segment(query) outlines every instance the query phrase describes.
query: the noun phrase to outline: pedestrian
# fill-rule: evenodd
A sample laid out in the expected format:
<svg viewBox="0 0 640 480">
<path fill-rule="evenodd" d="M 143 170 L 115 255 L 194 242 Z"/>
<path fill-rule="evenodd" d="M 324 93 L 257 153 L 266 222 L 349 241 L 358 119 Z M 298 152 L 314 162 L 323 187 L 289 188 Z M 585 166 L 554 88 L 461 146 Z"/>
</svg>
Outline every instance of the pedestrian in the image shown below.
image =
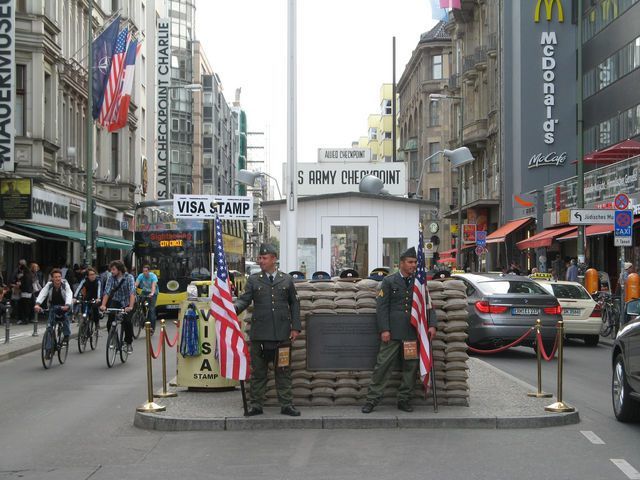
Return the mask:
<svg viewBox="0 0 640 480">
<path fill-rule="evenodd" d="M 565 275 L 565 279 L 566 281 L 577 282 L 578 278 L 578 269 L 576 259 L 572 258 L 569 263 L 569 267 L 568 267 Z"/>
<path fill-rule="evenodd" d="M 274 246 L 269 244 L 262 244 L 259 249 L 258 263 L 261 271 L 250 276 L 246 283 L 245 290 L 235 302 L 236 311 L 241 314 L 253 301 L 254 309 L 252 317 L 250 333 L 251 374 L 250 383 L 250 407 L 248 411 L 249 416 L 262 414 L 267 378 L 268 366 L 270 362 L 274 362 L 276 388 L 282 414 L 292 416 L 301 416 L 293 404 L 291 371 L 289 362 L 282 366 L 280 352 L 286 353 L 291 341 L 295 341 L 301 330 L 300 306 L 292 276 L 276 269 L 277 252 Z"/>
<path fill-rule="evenodd" d="M 154 334 L 156 323 L 156 304 L 158 293 L 158 278 L 155 273 L 151 272 L 149 264 L 142 267 L 142 272 L 138 276 L 135 283 L 136 288 L 140 288 L 143 296 L 147 297 L 149 301 L 148 310 L 148 320 L 151 324 L 151 334 Z"/>
<path fill-rule="evenodd" d="M 73 294 L 69 284 L 63 277 L 60 269 L 53 269 L 50 274 L 51 280 L 43 288 L 37 298 L 34 309 L 38 314 L 43 310 L 41 306 L 46 299 L 49 312 L 49 316 L 48 325 L 53 328 L 55 325 L 55 310 L 57 306 L 64 312 L 63 333 L 64 337 L 63 342 L 68 344 L 69 337 L 71 333 L 68 313 L 73 303 Z"/>
<path fill-rule="evenodd" d="M 106 284 L 100 309 L 101 311 L 105 311 L 107 307 L 125 309 L 125 314 L 121 324 L 124 330 L 126 347 L 128 353 L 133 353 L 132 343 L 133 339 L 133 326 L 129 315 L 135 303 L 135 282 L 133 276 L 127 272 L 126 268 L 123 262 L 119 260 L 111 261 L 109 266 L 111 274 Z M 107 331 L 110 329 L 114 316 L 110 314 L 107 324 Z"/>
<path fill-rule="evenodd" d="M 94 322 L 96 330 L 99 330 L 99 321 L 100 317 L 99 312 L 99 306 L 102 299 L 102 292 L 101 283 L 98 278 L 96 270 L 92 267 L 88 267 L 86 270 L 86 276 L 79 284 L 74 294 L 74 298 L 84 302 L 88 302 L 90 307 L 90 316 Z"/>
<path fill-rule="evenodd" d="M 630 273 L 633 273 L 633 263 L 631 262 L 624 262 L 624 269 L 619 278 L 617 289 L 618 292 L 623 291 L 621 290 L 626 284 L 626 282 Z"/>
<path fill-rule="evenodd" d="M 370 385 L 362 412 L 367 414 L 372 412 L 382 399 L 383 393 L 395 363 L 399 360 L 402 366 L 402 381 L 398 391 L 397 408 L 408 413 L 414 410 L 411 406 L 419 363 L 418 355 L 417 332 L 411 323 L 411 314 L 413 299 L 413 289 L 417 264 L 416 248 L 412 247 L 400 255 L 399 271 L 382 279 L 377 299 L 376 316 L 379 335 L 381 341 Z M 428 335 L 432 340 L 436 334 L 436 319 L 435 310 L 430 310 L 428 317 Z"/>
<path fill-rule="evenodd" d="M 507 273 L 518 275 L 522 274 L 521 273 L 521 271 L 518 265 L 514 260 L 513 262 L 511 262 L 509 269 L 508 268 Z"/>
</svg>

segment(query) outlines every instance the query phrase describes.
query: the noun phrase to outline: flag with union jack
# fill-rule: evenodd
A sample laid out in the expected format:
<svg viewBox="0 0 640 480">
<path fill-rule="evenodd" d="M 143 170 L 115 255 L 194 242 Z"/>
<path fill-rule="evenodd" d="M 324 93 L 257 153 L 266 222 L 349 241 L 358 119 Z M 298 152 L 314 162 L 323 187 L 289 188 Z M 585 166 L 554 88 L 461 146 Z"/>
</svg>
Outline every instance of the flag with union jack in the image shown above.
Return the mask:
<svg viewBox="0 0 640 480">
<path fill-rule="evenodd" d="M 128 26 L 121 30 L 116 39 L 116 43 L 113 52 L 107 85 L 104 90 L 104 96 L 98 119 L 98 123 L 106 127 L 111 123 L 115 108 L 114 107 L 118 92 L 121 86 L 121 73 L 124 67 L 125 55 L 127 48 L 129 35 Z"/>
<path fill-rule="evenodd" d="M 418 333 L 419 349 L 419 360 L 421 380 L 426 387 L 429 383 L 429 374 L 431 370 L 431 349 L 428 334 L 428 319 L 429 311 L 432 307 L 427 285 L 424 249 L 424 240 L 422 228 L 419 228 L 419 236 L 417 266 L 413 289 L 413 296 L 411 316 L 411 323 Z"/>
<path fill-rule="evenodd" d="M 216 276 L 214 281 L 211 308 L 211 313 L 215 320 L 217 349 L 219 360 L 220 374 L 223 378 L 238 380 L 245 380 L 250 376 L 248 347 L 242 332 L 232 299 L 228 270 L 224 252 L 221 220 L 216 216 L 215 223 L 215 260 Z"/>
</svg>

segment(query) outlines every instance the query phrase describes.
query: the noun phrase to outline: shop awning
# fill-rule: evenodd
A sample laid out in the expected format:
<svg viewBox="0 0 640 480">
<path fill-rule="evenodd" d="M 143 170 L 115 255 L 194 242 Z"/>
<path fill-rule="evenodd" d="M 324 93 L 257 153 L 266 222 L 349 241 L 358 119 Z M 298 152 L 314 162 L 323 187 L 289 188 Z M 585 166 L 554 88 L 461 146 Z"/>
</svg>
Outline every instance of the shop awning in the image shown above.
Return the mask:
<svg viewBox="0 0 640 480">
<path fill-rule="evenodd" d="M 545 230 L 536 234 L 529 238 L 519 242 L 516 245 L 519 250 L 524 250 L 530 248 L 534 248 L 549 247 L 557 237 L 564 235 L 577 230 L 577 226 L 568 226 L 559 228 Z"/>
<path fill-rule="evenodd" d="M 444 257 L 452 257 L 454 253 L 455 254 L 457 250 L 454 248 L 455 249 L 446 250 L 438 253 L 441 258 Z"/>
<path fill-rule="evenodd" d="M 79 241 L 77 242 L 85 241 L 86 238 L 84 233 L 72 230 L 40 225 L 24 223 L 20 222 L 12 222 L 12 224 L 25 229 L 57 236 L 67 238 L 73 241 Z"/>
<path fill-rule="evenodd" d="M 13 232 L 2 229 L 0 229 L 0 241 L 3 241 L 11 243 L 16 243 L 31 244 L 36 242 L 36 240 L 27 236 L 23 235 Z"/>
<path fill-rule="evenodd" d="M 591 225 L 586 227 L 585 231 L 585 235 L 588 237 L 602 235 L 608 235 L 613 233 L 614 229 L 614 225 Z M 576 231 L 570 233 L 557 238 L 558 241 L 562 241 L 569 240 L 577 238 L 577 228 Z M 634 221 L 634 225 L 640 224 L 640 218 L 636 218 Z"/>
<path fill-rule="evenodd" d="M 101 247 L 106 248 L 122 250 L 129 250 L 133 248 L 133 242 L 125 239 L 106 236 L 101 235 L 97 237 L 96 243 L 97 247 Z"/>
<path fill-rule="evenodd" d="M 640 142 L 628 139 L 615 145 L 613 145 L 602 150 L 590 153 L 584 157 L 584 162 L 587 164 L 610 164 L 629 158 L 640 155 Z"/>
<path fill-rule="evenodd" d="M 533 221 L 533 218 L 529 217 L 510 221 L 493 232 L 487 236 L 487 243 L 497 243 L 504 242 L 507 235 L 511 234 Z"/>
</svg>

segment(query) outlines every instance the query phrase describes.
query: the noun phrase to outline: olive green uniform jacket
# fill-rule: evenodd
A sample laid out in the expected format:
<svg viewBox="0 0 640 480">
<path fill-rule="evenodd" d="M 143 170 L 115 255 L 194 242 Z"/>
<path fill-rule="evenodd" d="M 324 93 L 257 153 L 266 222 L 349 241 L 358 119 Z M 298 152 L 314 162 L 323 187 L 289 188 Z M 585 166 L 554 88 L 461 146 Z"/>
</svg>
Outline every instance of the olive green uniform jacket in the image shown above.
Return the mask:
<svg viewBox="0 0 640 480">
<path fill-rule="evenodd" d="M 292 276 L 277 270 L 274 276 L 274 280 L 271 284 L 268 275 L 264 272 L 254 274 L 249 277 L 244 291 L 234 304 L 239 314 L 246 309 L 253 300 L 254 306 L 253 318 L 251 322 L 250 337 L 252 341 L 284 341 L 289 339 L 291 330 L 301 331 L 300 306 Z"/>
</svg>

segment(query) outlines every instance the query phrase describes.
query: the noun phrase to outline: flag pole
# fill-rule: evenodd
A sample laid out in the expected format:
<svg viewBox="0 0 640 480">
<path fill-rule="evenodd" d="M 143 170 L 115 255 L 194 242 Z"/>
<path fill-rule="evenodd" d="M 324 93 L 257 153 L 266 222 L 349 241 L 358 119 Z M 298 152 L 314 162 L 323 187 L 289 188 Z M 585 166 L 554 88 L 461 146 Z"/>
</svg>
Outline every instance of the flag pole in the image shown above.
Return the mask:
<svg viewBox="0 0 640 480">
<path fill-rule="evenodd" d="M 435 366 L 435 362 L 432 354 L 431 369 L 431 374 L 432 392 L 434 411 L 436 413 L 438 413 L 438 408 L 437 389 L 436 385 Z M 429 347 L 431 352 L 433 352 L 431 345 L 431 339 L 429 339 Z M 426 386 L 425 388 L 425 397 L 426 395 Z"/>
<path fill-rule="evenodd" d="M 86 163 L 85 167 L 86 173 L 86 201 L 85 214 L 86 218 L 85 245 L 85 261 L 86 265 L 93 265 L 94 245 L 93 204 L 93 117 L 92 113 L 93 101 L 93 28 L 93 0 L 89 0 L 88 11 L 88 40 L 89 44 L 88 53 L 88 79 L 88 90 L 86 120 L 86 131 L 87 144 Z"/>
<path fill-rule="evenodd" d="M 248 413 L 247 396 L 246 398 L 245 382 L 244 380 L 240 380 L 240 385 L 242 398 L 244 415 L 245 417 L 249 416 Z"/>
</svg>

